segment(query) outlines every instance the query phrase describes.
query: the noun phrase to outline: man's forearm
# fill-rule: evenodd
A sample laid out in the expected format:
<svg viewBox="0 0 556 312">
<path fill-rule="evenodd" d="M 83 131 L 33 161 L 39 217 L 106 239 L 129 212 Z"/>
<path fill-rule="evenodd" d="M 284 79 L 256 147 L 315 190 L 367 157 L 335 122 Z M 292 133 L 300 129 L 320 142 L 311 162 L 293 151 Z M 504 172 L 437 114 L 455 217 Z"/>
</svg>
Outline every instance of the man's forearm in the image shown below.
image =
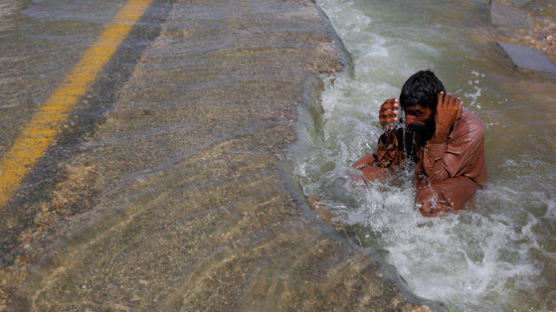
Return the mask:
<svg viewBox="0 0 556 312">
<path fill-rule="evenodd" d="M 403 150 L 403 140 L 404 136 L 402 127 L 397 129 L 389 129 L 384 133 L 380 137 L 378 141 L 377 148 L 377 157 L 376 162 L 378 166 L 383 167 L 399 166 L 405 159 L 405 154 Z"/>
<path fill-rule="evenodd" d="M 389 168 L 386 168 L 374 166 L 369 166 L 362 169 L 363 176 L 369 180 L 373 181 L 374 180 L 385 178 L 389 176 L 390 176 L 391 172 Z"/>
</svg>

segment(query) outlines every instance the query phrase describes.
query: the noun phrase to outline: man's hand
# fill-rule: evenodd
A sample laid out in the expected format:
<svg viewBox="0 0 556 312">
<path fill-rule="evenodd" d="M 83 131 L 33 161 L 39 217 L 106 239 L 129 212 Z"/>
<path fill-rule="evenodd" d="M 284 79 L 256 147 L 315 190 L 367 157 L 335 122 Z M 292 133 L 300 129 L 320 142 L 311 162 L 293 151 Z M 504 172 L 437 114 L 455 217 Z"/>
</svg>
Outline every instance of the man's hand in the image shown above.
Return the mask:
<svg viewBox="0 0 556 312">
<path fill-rule="evenodd" d="M 379 120 L 380 124 L 384 127 L 388 124 L 390 123 L 397 122 L 398 120 L 398 106 L 399 108 L 398 100 L 393 98 L 394 99 L 389 99 L 387 100 L 381 105 L 379 113 Z"/>
<path fill-rule="evenodd" d="M 430 143 L 437 144 L 445 143 L 452 127 L 457 119 L 461 116 L 463 102 L 459 99 L 450 95 L 449 95 L 442 92 L 438 94 L 438 101 L 435 116 L 435 132 Z"/>
<path fill-rule="evenodd" d="M 353 168 L 356 169 L 361 170 L 366 167 L 369 166 L 373 166 L 376 161 L 376 156 L 373 154 L 371 153 L 364 156 L 352 165 Z"/>
<path fill-rule="evenodd" d="M 379 179 L 385 178 L 389 176 L 390 176 L 390 171 L 389 169 L 376 166 L 369 166 L 362 169 L 363 176 L 369 180 L 372 181 Z"/>
<path fill-rule="evenodd" d="M 375 165 L 377 159 L 375 154 L 370 153 L 364 156 L 359 160 L 352 166 L 355 169 L 361 170 L 363 175 L 355 174 L 351 175 L 352 180 L 361 184 L 366 183 L 363 178 L 364 177 L 370 180 L 374 180 L 387 177 L 390 173 L 388 169 L 380 167 Z"/>
<path fill-rule="evenodd" d="M 437 202 L 438 196 L 432 188 L 426 187 L 418 190 L 416 201 L 416 205 L 422 215 L 426 217 L 439 216 L 444 215 L 447 209 L 441 203 Z"/>
</svg>

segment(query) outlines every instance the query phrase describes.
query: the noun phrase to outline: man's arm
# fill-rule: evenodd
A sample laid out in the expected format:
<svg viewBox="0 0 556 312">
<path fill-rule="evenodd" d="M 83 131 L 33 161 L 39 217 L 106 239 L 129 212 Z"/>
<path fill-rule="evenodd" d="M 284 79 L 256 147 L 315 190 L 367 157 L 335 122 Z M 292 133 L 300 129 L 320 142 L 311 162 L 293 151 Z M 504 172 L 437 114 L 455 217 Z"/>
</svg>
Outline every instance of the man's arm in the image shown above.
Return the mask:
<svg viewBox="0 0 556 312">
<path fill-rule="evenodd" d="M 376 155 L 371 153 L 369 154 L 367 154 L 360 159 L 352 165 L 352 168 L 360 170 L 362 170 L 366 167 L 370 166 L 374 166 L 376 161 Z"/>
<path fill-rule="evenodd" d="M 442 144 L 446 143 L 449 134 L 456 120 L 461 117 L 462 107 L 463 103 L 460 99 L 456 98 L 444 93 L 443 91 L 438 94 L 438 99 L 437 106 L 435 114 L 435 132 L 433 136 L 429 141 L 432 144 Z"/>
<path fill-rule="evenodd" d="M 374 180 L 387 177 L 390 175 L 390 170 L 384 167 L 380 167 L 376 161 L 376 154 L 367 154 L 351 166 L 355 169 L 362 171 L 363 176 L 369 180 Z M 351 177 L 359 182 L 360 177 Z"/>
<path fill-rule="evenodd" d="M 371 153 L 364 156 L 359 160 L 352 165 L 352 168 L 360 170 L 365 178 L 369 180 L 374 180 L 378 179 L 383 178 L 389 175 L 389 173 L 387 169 L 377 166 L 376 159 L 376 155 Z M 355 177 L 351 177 L 358 182 L 362 182 L 361 176 Z"/>
<path fill-rule="evenodd" d="M 456 120 L 460 118 L 462 114 L 462 101 L 447 94 L 441 93 L 438 97 L 438 103 L 435 115 L 435 132 L 432 138 L 425 144 L 423 155 L 423 168 L 430 183 L 436 183 L 455 176 L 465 167 L 472 157 L 480 148 L 484 141 L 484 132 L 481 124 L 471 127 L 466 123 L 461 125 L 459 129 L 453 129 Z M 448 143 L 448 137 L 451 131 L 453 131 L 449 146 Z"/>
<path fill-rule="evenodd" d="M 381 136 L 378 141 L 377 150 L 377 154 L 366 154 L 351 167 L 362 171 L 363 175 L 369 180 L 373 180 L 386 177 L 390 175 L 389 168 L 393 165 L 398 165 L 404 158 L 403 151 L 399 150 L 398 137 L 401 134 L 399 130 L 392 129 L 391 124 L 398 121 L 398 99 L 388 99 L 381 105 L 379 113 L 379 121 L 386 131 Z"/>
</svg>

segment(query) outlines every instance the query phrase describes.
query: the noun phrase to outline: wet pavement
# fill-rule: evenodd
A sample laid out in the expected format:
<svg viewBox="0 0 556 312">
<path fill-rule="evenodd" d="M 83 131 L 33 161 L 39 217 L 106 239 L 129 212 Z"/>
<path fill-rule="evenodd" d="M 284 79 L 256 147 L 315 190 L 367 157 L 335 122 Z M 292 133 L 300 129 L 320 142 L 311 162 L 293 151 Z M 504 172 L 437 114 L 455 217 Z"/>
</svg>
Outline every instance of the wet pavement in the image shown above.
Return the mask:
<svg viewBox="0 0 556 312">
<path fill-rule="evenodd" d="M 0 283 L 0 310 L 15 311 L 228 311 L 232 310 L 429 311 L 428 307 L 415 304 L 419 299 L 398 288 L 404 284 L 391 268 L 381 267 L 376 260 L 382 253 L 357 247 L 346 232 L 333 230 L 314 215 L 291 176 L 283 150 L 296 139 L 295 121 L 300 104 L 319 109 L 318 96 L 323 84 L 319 77 L 350 67 L 348 58 L 325 18 L 310 1 L 246 0 L 229 2 L 207 1 L 154 1 L 72 113 L 53 146 L 48 149 L 0 214 L 2 225 Z M 67 63 L 52 75 L 52 81 L 60 81 L 80 54 L 68 52 Z M 38 94 L 26 110 L 17 108 L 23 122 L 48 94 Z M 3 132 L 2 151 L 7 150 L 17 134 L 16 127 Z M 33 90 L 52 91 L 55 82 Z M 12 117 L 3 113 L 2 123 L 13 124 Z M 18 104 L 17 95 L 4 105 Z M 92 34 L 98 33 L 99 25 L 93 23 Z M 442 309 L 441 305 L 427 302 L 434 309 Z"/>
</svg>

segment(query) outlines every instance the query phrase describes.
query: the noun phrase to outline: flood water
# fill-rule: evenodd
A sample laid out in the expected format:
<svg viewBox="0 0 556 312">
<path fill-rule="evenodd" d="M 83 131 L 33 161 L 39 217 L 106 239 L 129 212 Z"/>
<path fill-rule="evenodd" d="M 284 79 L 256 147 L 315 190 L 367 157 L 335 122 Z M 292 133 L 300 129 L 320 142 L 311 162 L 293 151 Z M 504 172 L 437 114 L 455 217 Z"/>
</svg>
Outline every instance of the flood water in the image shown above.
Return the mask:
<svg viewBox="0 0 556 312">
<path fill-rule="evenodd" d="M 315 194 L 352 227 L 356 240 L 363 245 L 388 250 L 390 260 L 406 281 L 410 290 L 419 296 L 444 302 L 451 311 L 543 311 L 556 309 L 556 75 L 518 70 L 492 40 L 495 29 L 490 23 L 489 1 L 425 1 L 318 0 L 354 59 L 354 75 L 341 75 L 329 80 L 322 95 L 323 119 L 313 123 L 310 112 L 304 111 L 299 126 L 300 141 L 289 152 L 295 164 L 294 172 L 307 197 Z M 489 181 L 487 187 L 476 194 L 477 210 L 467 211 L 438 218 L 424 218 L 413 208 L 414 196 L 411 168 L 399 174 L 397 182 L 388 184 L 372 183 L 368 189 L 353 185 L 346 177 L 351 165 L 364 154 L 375 151 L 377 139 L 382 130 L 378 123 L 378 109 L 385 99 L 399 96 L 401 86 L 410 75 L 422 69 L 432 69 L 443 82 L 448 92 L 462 98 L 465 108 L 480 116 L 486 130 L 486 149 Z M 549 18 L 554 18 L 554 1 L 539 2 L 538 12 L 552 12 Z"/>
<path fill-rule="evenodd" d="M 303 68 L 287 68 L 289 54 L 310 45 L 305 38 L 321 35 L 298 7 L 239 0 L 231 13 L 217 2 L 195 3 L 154 1 L 143 18 L 82 100 L 53 148 L 48 150 L 1 215 L 3 237 L 0 244 L 2 271 L 0 306 L 16 292 L 15 308 L 34 306 L 39 310 L 183 310 L 192 307 L 228 307 L 265 310 L 295 307 L 295 293 L 301 293 L 315 306 L 324 299 L 311 287 L 334 290 L 336 284 L 321 283 L 321 276 L 357 283 L 359 274 L 351 264 L 354 256 L 306 228 L 311 226 L 287 194 L 273 187 L 278 180 L 273 163 L 279 161 L 267 154 L 280 153 L 292 125 L 285 116 L 294 115 L 294 109 L 284 110 L 281 101 L 290 90 L 301 90 Z M 445 303 L 451 311 L 543 311 L 556 308 L 556 253 L 555 144 L 556 76 L 516 70 L 492 40 L 488 1 L 421 1 L 318 0 L 353 58 L 354 74 L 339 74 L 326 80 L 322 96 L 323 116 L 300 109 L 297 123 L 298 141 L 288 149 L 294 175 L 307 196 L 316 194 L 348 224 L 357 244 L 388 252 L 388 259 L 405 279 L 408 289 L 416 295 Z M 354 160 L 374 150 L 379 133 L 377 110 L 385 98 L 397 97 L 404 81 L 416 71 L 429 68 L 435 71 L 449 92 L 463 98 L 466 108 L 476 113 L 485 125 L 489 185 L 477 193 L 478 210 L 426 220 L 413 207 L 412 171 L 400 172 L 399 181 L 390 185 L 373 184 L 369 189 L 353 185 L 344 178 Z M 0 156 L 10 148 L 20 131 L 96 39 L 126 1 L 32 0 L 1 0 L 0 9 Z M 299 14 L 303 17 L 288 26 L 270 18 L 278 15 L 284 21 Z M 251 15 L 263 13 L 256 28 L 249 28 Z M 33 271 L 18 270 L 32 264 Z"/>
<path fill-rule="evenodd" d="M 5 0 L 0 3 L 0 117 L 3 127 L 0 139 L 0 154 L 6 152 L 12 144 L 16 137 L 35 111 L 44 103 L 54 88 L 59 85 L 67 73 L 75 64 L 87 48 L 94 43 L 106 24 L 112 19 L 123 1 L 110 1 L 78 4 L 66 1 L 39 1 Z"/>
</svg>

